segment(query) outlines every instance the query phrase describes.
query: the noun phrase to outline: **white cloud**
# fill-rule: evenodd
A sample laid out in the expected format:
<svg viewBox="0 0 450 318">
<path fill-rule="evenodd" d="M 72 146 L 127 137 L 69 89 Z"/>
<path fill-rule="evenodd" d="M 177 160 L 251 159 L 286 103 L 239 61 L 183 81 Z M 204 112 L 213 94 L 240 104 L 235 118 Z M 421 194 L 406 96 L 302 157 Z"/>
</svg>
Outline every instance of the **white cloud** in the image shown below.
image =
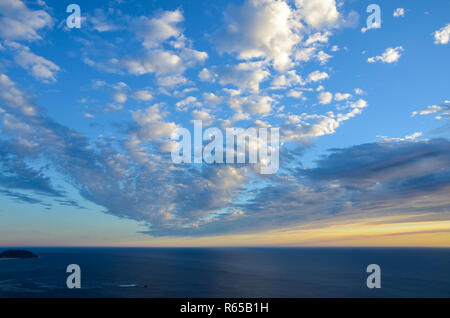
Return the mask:
<svg viewBox="0 0 450 318">
<path fill-rule="evenodd" d="M 272 104 L 274 103 L 274 99 L 268 96 L 251 95 L 251 96 L 242 97 L 240 96 L 232 96 L 228 102 L 230 106 L 234 111 L 238 113 L 242 113 L 246 112 L 255 115 L 260 115 L 264 116 L 269 114 L 272 109 Z"/>
<path fill-rule="evenodd" d="M 94 14 L 92 15 L 88 15 L 86 19 L 86 21 L 92 28 L 94 30 L 98 32 L 107 32 L 119 30 L 121 27 L 109 19 L 108 15 L 114 14 L 115 12 L 114 8 L 109 8 L 107 11 L 99 8 L 98 8 L 94 10 Z"/>
<path fill-rule="evenodd" d="M 395 10 L 393 14 L 393 16 L 398 18 L 399 17 L 404 17 L 405 13 L 405 12 L 404 8 L 399 8 L 395 9 Z"/>
<path fill-rule="evenodd" d="M 445 101 L 444 104 L 440 105 L 431 105 L 426 107 L 421 110 L 417 111 L 414 111 L 411 116 L 414 117 L 417 115 L 425 115 L 436 114 L 435 118 L 439 120 L 443 119 L 444 118 L 450 118 L 450 108 L 449 101 Z"/>
<path fill-rule="evenodd" d="M 198 110 L 196 109 L 192 111 L 192 116 L 193 120 L 201 120 L 203 125 L 208 126 L 209 126 L 214 122 L 214 118 L 208 111 L 204 110 Z"/>
<path fill-rule="evenodd" d="M 53 23 L 52 19 L 48 13 L 43 10 L 31 10 L 20 0 L 2 0 L 0 3 L 0 37 L 4 39 L 13 40 L 26 40 L 31 41 L 38 40 L 42 38 L 38 33 L 39 30 L 46 28 L 52 27 Z"/>
<path fill-rule="evenodd" d="M 299 10 L 301 16 L 306 22 L 310 26 L 314 28 L 319 28 L 323 26 L 329 26 L 337 23 L 340 16 L 337 10 L 335 0 L 295 0 L 296 6 Z"/>
<path fill-rule="evenodd" d="M 223 67 L 219 72 L 220 77 L 219 81 L 221 85 L 232 84 L 237 87 L 241 90 L 250 90 L 254 92 L 259 92 L 259 84 L 264 80 L 270 75 L 269 71 L 264 68 L 262 62 L 250 62 L 246 63 L 240 63 L 237 65 Z"/>
<path fill-rule="evenodd" d="M 329 76 L 326 72 L 314 71 L 308 75 L 308 81 L 311 82 L 317 82 L 322 80 L 330 78 L 329 77 Z"/>
<path fill-rule="evenodd" d="M 441 111 L 445 108 L 443 106 L 437 105 L 433 105 L 429 106 L 419 112 L 420 115 L 426 115 L 436 113 Z M 417 112 L 416 113 L 417 115 Z"/>
<path fill-rule="evenodd" d="M 171 38 L 179 39 L 182 35 L 182 29 L 177 25 L 184 20 L 182 12 L 179 9 L 174 11 L 162 11 L 157 16 L 150 18 L 143 16 L 140 17 L 133 22 L 133 27 L 135 28 L 137 37 L 142 40 L 143 46 L 149 49 L 157 47 L 165 41 Z"/>
<path fill-rule="evenodd" d="M 291 70 L 285 74 L 275 77 L 271 84 L 271 88 L 274 89 L 286 88 L 295 85 L 304 85 L 305 83 L 300 75 L 296 74 L 296 70 Z"/>
<path fill-rule="evenodd" d="M 421 132 L 416 132 L 411 135 L 409 135 L 405 136 L 405 139 L 408 140 L 414 140 L 419 137 L 423 135 L 423 133 Z"/>
<path fill-rule="evenodd" d="M 295 60 L 301 62 L 307 62 L 311 60 L 314 56 L 316 51 L 316 48 L 314 47 L 310 47 L 306 48 L 303 48 L 296 50 L 295 55 Z"/>
<path fill-rule="evenodd" d="M 316 59 L 317 57 L 317 59 L 322 65 L 327 63 L 328 61 L 332 56 L 322 51 L 318 51 L 320 52 L 318 53 Z"/>
<path fill-rule="evenodd" d="M 188 79 L 182 75 L 177 74 L 175 75 L 157 76 L 157 81 L 160 86 L 165 87 L 172 87 L 180 85 L 184 85 L 190 83 Z"/>
<path fill-rule="evenodd" d="M 300 98 L 305 99 L 305 97 L 303 97 L 303 91 L 295 90 L 293 89 L 289 91 L 287 95 L 293 98 Z"/>
<path fill-rule="evenodd" d="M 290 57 L 293 47 L 300 42 L 301 38 L 293 29 L 292 10 L 288 4 L 284 1 L 262 0 L 247 0 L 243 6 L 238 8 L 234 7 L 226 12 L 226 27 L 218 36 L 218 43 L 220 52 L 237 53 L 239 59 L 246 60 L 257 58 L 263 58 L 271 61 L 277 70 L 284 71 L 293 65 Z"/>
<path fill-rule="evenodd" d="M 355 88 L 354 90 L 355 94 L 360 95 L 364 95 L 365 93 L 362 89 L 358 88 Z"/>
<path fill-rule="evenodd" d="M 416 139 L 420 137 L 424 134 L 421 132 L 416 132 L 414 133 L 406 136 L 402 138 L 395 138 L 384 136 L 376 136 L 382 139 L 382 142 L 394 142 L 409 141 L 413 141 L 418 140 Z"/>
<path fill-rule="evenodd" d="M 318 95 L 319 103 L 322 104 L 327 104 L 331 103 L 331 102 L 333 98 L 333 94 L 329 92 L 322 92 Z"/>
<path fill-rule="evenodd" d="M 184 20 L 181 10 L 173 11 L 160 11 L 151 18 L 144 16 L 136 18 L 129 18 L 125 21 L 130 21 L 128 27 L 139 41 L 143 48 L 144 53 L 136 56 L 114 57 L 102 62 L 96 62 L 84 56 L 84 59 L 87 64 L 108 72 L 119 73 L 127 72 L 134 75 L 155 74 L 157 82 L 164 90 L 164 87 L 172 87 L 189 83 L 183 74 L 187 69 L 205 61 L 209 57 L 206 52 L 198 51 L 192 48 L 192 41 L 184 36 L 181 24 Z"/>
<path fill-rule="evenodd" d="M 133 93 L 133 98 L 134 98 L 141 101 L 147 101 L 152 99 L 153 97 L 149 91 L 145 90 L 139 90 Z"/>
<path fill-rule="evenodd" d="M 201 103 L 197 101 L 197 98 L 193 96 L 189 96 L 184 99 L 176 103 L 176 107 L 178 111 L 185 111 L 189 108 L 187 107 L 196 107 L 201 106 Z"/>
<path fill-rule="evenodd" d="M 96 117 L 92 114 L 87 112 L 83 112 L 83 117 L 88 118 L 94 118 Z"/>
<path fill-rule="evenodd" d="M 448 44 L 450 39 L 450 22 L 449 24 L 434 32 L 435 44 Z"/>
<path fill-rule="evenodd" d="M 326 32 L 317 32 L 309 36 L 307 40 L 306 40 L 304 44 L 305 46 L 309 46 L 317 42 L 323 43 L 327 43 L 328 41 L 328 39 L 331 34 L 329 31 L 324 31 Z"/>
<path fill-rule="evenodd" d="M 355 108 L 360 109 L 365 108 L 369 105 L 368 104 L 364 99 L 359 99 L 359 100 L 355 102 L 350 104 L 351 109 L 352 108 Z"/>
<path fill-rule="evenodd" d="M 19 50 L 15 53 L 14 59 L 17 64 L 25 69 L 31 73 L 33 77 L 44 82 L 56 82 L 56 75 L 61 69 L 54 63 L 46 59 L 31 52 L 28 47 L 24 46 L 20 46 Z"/>
<path fill-rule="evenodd" d="M 206 106 L 210 105 L 211 106 L 215 106 L 221 103 L 223 98 L 219 97 L 213 93 L 203 93 L 203 95 L 202 96 L 205 102 Z"/>
<path fill-rule="evenodd" d="M 178 72 L 184 68 L 181 58 L 177 55 L 168 51 L 160 50 L 153 50 L 148 52 L 146 56 L 139 58 L 131 59 L 127 59 L 123 61 L 125 66 L 131 74 L 140 75 L 151 73 L 165 74 L 170 73 L 174 73 Z"/>
<path fill-rule="evenodd" d="M 113 96 L 114 100 L 118 103 L 125 103 L 127 100 L 127 95 L 125 93 L 121 92 L 115 92 Z"/>
<path fill-rule="evenodd" d="M 401 56 L 401 52 L 405 51 L 404 50 L 402 46 L 399 46 L 395 48 L 388 48 L 381 54 L 383 55 L 368 58 L 367 61 L 370 63 L 376 63 L 374 62 L 380 61 L 384 63 L 393 63 L 398 61 Z"/>
<path fill-rule="evenodd" d="M 133 118 L 139 126 L 138 134 L 140 140 L 146 142 L 157 139 L 162 138 L 169 138 L 174 130 L 179 126 L 172 122 L 166 122 L 163 120 L 167 113 L 161 112 L 160 105 L 156 104 L 147 108 L 146 110 L 140 110 L 131 112 Z"/>
<path fill-rule="evenodd" d="M 201 81 L 212 82 L 213 82 L 216 80 L 217 76 L 218 75 L 211 71 L 206 68 L 203 68 L 199 73 L 199 75 L 198 76 Z"/>
<path fill-rule="evenodd" d="M 352 95 L 347 93 L 343 94 L 341 93 L 337 93 L 334 95 L 334 99 L 337 101 L 341 101 L 346 100 L 352 97 Z"/>
<path fill-rule="evenodd" d="M 33 116 L 37 115 L 37 110 L 35 106 L 30 102 L 30 98 L 20 89 L 18 87 L 6 74 L 0 74 L 0 96 L 4 102 L 10 107 L 15 109 L 19 109 L 21 113 L 27 116 Z"/>
</svg>

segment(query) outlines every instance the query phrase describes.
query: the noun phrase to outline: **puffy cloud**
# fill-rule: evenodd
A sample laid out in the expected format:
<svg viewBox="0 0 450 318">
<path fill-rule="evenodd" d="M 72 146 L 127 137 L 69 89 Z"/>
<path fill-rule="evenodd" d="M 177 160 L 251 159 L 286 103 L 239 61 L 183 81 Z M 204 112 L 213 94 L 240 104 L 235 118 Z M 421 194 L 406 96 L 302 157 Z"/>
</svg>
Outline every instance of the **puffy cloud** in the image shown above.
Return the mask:
<svg viewBox="0 0 450 318">
<path fill-rule="evenodd" d="M 181 10 L 175 10 L 173 11 L 159 11 L 151 17 L 144 16 L 136 17 L 126 17 L 123 22 L 132 33 L 142 48 L 129 52 L 143 52 L 135 55 L 129 54 L 121 56 L 114 56 L 104 60 L 96 62 L 86 56 L 83 57 L 84 61 L 89 65 L 97 68 L 103 71 L 120 74 L 125 73 L 140 76 L 148 74 L 155 74 L 157 84 L 163 88 L 168 87 L 172 87 L 189 83 L 188 79 L 183 75 L 187 69 L 205 61 L 209 57 L 206 52 L 199 51 L 192 48 L 192 42 L 183 33 L 181 22 L 185 21 Z M 110 49 L 112 43 L 107 43 L 108 49 Z"/>
<path fill-rule="evenodd" d="M 140 140 L 146 142 L 150 142 L 158 139 L 163 137 L 165 138 L 169 138 L 174 130 L 179 126 L 172 122 L 166 122 L 162 119 L 167 115 L 160 110 L 160 106 L 157 104 L 147 108 L 146 110 L 139 110 L 132 112 L 132 116 L 138 125 L 138 135 Z"/>
<path fill-rule="evenodd" d="M 274 101 L 271 97 L 267 96 L 258 96 L 253 98 L 254 97 L 246 98 L 244 99 L 243 106 L 244 110 L 245 110 L 251 114 L 255 114 L 266 115 L 270 113 L 272 108 L 272 103 L 273 105 Z"/>
<path fill-rule="evenodd" d="M 322 92 L 318 95 L 319 103 L 322 104 L 327 104 L 331 103 L 331 102 L 333 98 L 333 94 L 329 92 Z"/>
<path fill-rule="evenodd" d="M 393 63 L 398 61 L 401 56 L 401 54 L 404 50 L 402 46 L 397 46 L 399 47 L 392 48 L 388 48 L 381 54 L 383 55 L 368 58 L 367 61 L 370 63 L 374 63 L 378 61 L 380 61 L 384 63 Z"/>
<path fill-rule="evenodd" d="M 436 105 L 430 105 L 432 106 L 428 106 L 424 109 L 419 112 L 413 112 L 413 116 L 414 116 L 418 113 L 421 115 L 426 115 L 436 113 L 441 111 L 445 109 L 445 107 L 444 106 Z"/>
<path fill-rule="evenodd" d="M 201 105 L 200 101 L 199 103 L 196 97 L 192 96 L 189 96 L 184 99 L 176 103 L 176 107 L 178 111 L 186 111 L 188 107 L 196 107 L 201 106 Z"/>
<path fill-rule="evenodd" d="M 297 74 L 295 70 L 292 70 L 286 73 L 287 74 L 279 75 L 273 79 L 271 88 L 274 89 L 278 89 L 285 88 L 297 85 L 304 85 L 305 83 L 301 76 Z"/>
<path fill-rule="evenodd" d="M 254 115 L 258 115 L 265 116 L 269 114 L 272 110 L 272 106 L 275 101 L 274 99 L 268 96 L 252 95 L 244 97 L 238 96 L 233 96 L 229 98 L 228 102 L 230 106 L 235 112 L 240 113 L 247 112 Z"/>
<path fill-rule="evenodd" d="M 323 115 L 309 115 L 304 113 L 299 116 L 289 117 L 289 121 L 285 124 L 289 125 L 281 129 L 284 141 L 299 141 L 305 144 L 309 144 L 311 139 L 326 135 L 334 134 L 337 128 L 344 122 L 362 113 L 362 110 L 368 106 L 367 102 L 362 99 L 349 104 L 351 110 L 346 113 L 340 113 L 336 114 L 330 111 Z M 333 96 L 330 92 L 330 96 L 324 95 L 324 102 L 331 101 Z"/>
<path fill-rule="evenodd" d="M 43 10 L 31 10 L 20 0 L 2 0 L 0 3 L 0 14 L 2 15 L 0 18 L 0 37 L 4 39 L 13 40 L 21 40 L 34 41 L 43 38 L 37 33 L 42 29 L 51 27 L 53 23 L 52 19 L 48 13 Z"/>
<path fill-rule="evenodd" d="M 355 88 L 354 90 L 355 94 L 360 95 L 364 95 L 365 93 L 362 89 L 358 88 Z"/>
<path fill-rule="evenodd" d="M 352 96 L 351 94 L 347 93 L 335 93 L 334 98 L 337 101 L 341 101 L 350 99 Z"/>
<path fill-rule="evenodd" d="M 269 71 L 265 69 L 262 63 L 256 62 L 247 62 L 243 63 L 240 63 L 236 65 L 223 67 L 219 72 L 219 81 L 221 85 L 232 84 L 242 90 L 250 90 L 254 92 L 259 92 L 259 87 L 260 83 L 264 80 L 270 75 Z"/>
<path fill-rule="evenodd" d="M 404 8 L 398 8 L 393 12 L 393 16 L 397 18 L 400 17 L 404 17 L 405 13 L 405 12 Z"/>
<path fill-rule="evenodd" d="M 282 1 L 264 0 L 260 1 L 254 0 L 247 0 L 241 8 L 232 7 L 225 14 L 226 24 L 226 28 L 218 34 L 218 44 L 220 52 L 237 53 L 239 59 L 248 60 L 256 58 L 263 58 L 272 61 L 274 67 L 278 70 L 283 71 L 292 66 L 290 55 L 293 48 L 302 38 L 293 30 L 292 10 L 286 2 Z"/>
<path fill-rule="evenodd" d="M 317 57 L 317 59 L 322 65 L 327 63 L 328 61 L 332 56 L 322 51 L 318 51 L 320 52 L 318 53 L 316 59 Z"/>
<path fill-rule="evenodd" d="M 295 98 L 306 98 L 304 97 L 303 96 L 303 91 L 295 90 L 291 90 L 288 92 L 288 96 Z"/>
<path fill-rule="evenodd" d="M 314 47 L 308 47 L 304 48 L 300 48 L 296 50 L 295 55 L 295 60 L 301 62 L 307 62 L 309 61 L 315 56 L 316 52 L 317 49 Z"/>
<path fill-rule="evenodd" d="M 133 96 L 134 98 L 141 101 L 148 101 L 152 99 L 153 97 L 151 93 L 149 91 L 145 90 L 139 90 L 135 92 L 134 91 Z"/>
<path fill-rule="evenodd" d="M 413 117 L 417 115 L 425 115 L 436 114 L 435 118 L 439 120 L 445 118 L 450 118 L 450 106 L 447 100 L 444 104 L 440 105 L 431 105 L 424 108 L 418 111 L 414 111 L 412 114 L 412 118 Z"/>
<path fill-rule="evenodd" d="M 121 92 L 116 92 L 113 96 L 114 100 L 118 103 L 125 103 L 127 100 L 127 95 L 125 93 Z"/>
<path fill-rule="evenodd" d="M 296 0 L 295 2 L 301 16 L 307 23 L 309 25 L 314 28 L 319 28 L 323 26 L 329 26 L 337 23 L 340 16 L 339 12 L 337 11 L 336 4 L 335 0 Z"/>
<path fill-rule="evenodd" d="M 303 45 L 308 46 L 317 42 L 323 43 L 327 43 L 330 35 L 332 34 L 328 31 L 325 32 L 318 32 L 311 35 L 308 38 Z"/>
<path fill-rule="evenodd" d="M 368 104 L 364 99 L 359 99 L 359 100 L 355 102 L 350 104 L 351 109 L 352 108 L 356 108 L 360 109 L 365 108 L 369 105 Z"/>
<path fill-rule="evenodd" d="M 317 82 L 322 80 L 330 78 L 329 77 L 329 76 L 326 72 L 314 71 L 308 75 L 308 81 L 313 82 Z"/>
<path fill-rule="evenodd" d="M 204 110 L 198 110 L 196 109 L 192 111 L 192 116 L 193 120 L 201 120 L 204 126 L 210 126 L 214 121 L 214 116 L 211 115 L 208 111 Z"/>
<path fill-rule="evenodd" d="M 199 73 L 199 75 L 198 76 L 201 81 L 213 82 L 216 80 L 217 76 L 218 75 L 211 71 L 206 68 L 203 68 Z"/>
<path fill-rule="evenodd" d="M 449 43 L 450 37 L 450 22 L 449 24 L 434 32 L 435 43 L 444 45 Z"/>
<path fill-rule="evenodd" d="M 60 69 L 57 65 L 50 61 L 40 56 L 38 56 L 26 49 L 19 52 L 15 57 L 16 63 L 31 72 L 34 77 L 45 82 L 52 82 L 56 81 L 56 73 L 60 71 Z"/>
<path fill-rule="evenodd" d="M 177 74 L 178 75 L 172 75 L 158 76 L 157 79 L 158 84 L 163 87 L 172 87 L 180 85 L 185 85 L 191 82 L 185 77 L 185 76 Z"/>
<path fill-rule="evenodd" d="M 29 47 L 16 42 L 6 41 L 5 42 L 6 47 L 13 52 L 15 62 L 20 66 L 28 71 L 37 79 L 47 83 L 56 81 L 56 74 L 61 70 L 58 66 L 52 62 L 42 57 L 37 55 L 30 51 Z"/>
<path fill-rule="evenodd" d="M 184 68 L 181 58 L 177 55 L 168 51 L 160 50 L 152 50 L 142 57 L 138 58 L 130 59 L 126 59 L 123 61 L 125 66 L 131 74 L 140 75 L 151 73 L 165 74 L 170 73 L 176 73 Z"/>
<path fill-rule="evenodd" d="M 49 14 L 43 10 L 32 10 L 27 7 L 23 1 L 19 0 L 5 0 L 0 2 L 0 38 L 5 40 L 4 44 L 7 49 L 11 50 L 14 57 L 14 61 L 20 66 L 30 72 L 32 76 L 41 81 L 48 83 L 56 81 L 56 74 L 61 70 L 56 64 L 46 59 L 31 52 L 29 47 L 21 44 L 16 41 L 34 41 L 42 39 L 38 32 L 43 29 L 53 27 L 53 21 Z M 5 49 L 2 45 L 0 49 Z"/>
<path fill-rule="evenodd" d="M 294 5 L 286 1 L 262 0 L 248 0 L 240 7 L 231 7 L 225 14 L 226 27 L 217 34 L 219 52 L 236 53 L 238 58 L 242 60 L 248 60 L 261 59 L 270 64 L 279 72 L 285 72 L 295 65 L 294 61 L 309 61 L 313 56 L 324 65 L 331 56 L 322 51 L 316 52 L 317 47 L 310 47 L 328 42 L 328 37 L 332 34 L 327 29 L 346 23 L 337 10 L 335 0 L 296 0 Z M 309 34 L 308 38 L 302 43 L 303 38 Z M 311 28 L 306 28 L 305 24 Z"/>
<path fill-rule="evenodd" d="M 174 11 L 162 11 L 154 17 L 150 18 L 142 16 L 132 22 L 136 31 L 136 35 L 142 42 L 143 46 L 150 49 L 157 47 L 167 40 L 172 38 L 176 39 L 182 37 L 182 31 L 178 25 L 184 20 L 182 12 L 179 9 Z"/>
<path fill-rule="evenodd" d="M 27 116 L 33 116 L 37 114 L 37 109 L 30 100 L 30 97 L 21 90 L 18 87 L 6 74 L 0 74 L 0 96 L 5 104 L 7 106 L 13 109 L 17 109 L 23 114 Z"/>
<path fill-rule="evenodd" d="M 87 15 L 86 21 L 90 26 L 94 30 L 98 32 L 108 32 L 115 31 L 120 29 L 122 27 L 112 21 L 109 16 L 118 13 L 113 8 L 109 8 L 107 11 L 99 8 L 97 8 L 92 15 Z"/>
<path fill-rule="evenodd" d="M 220 97 L 212 93 L 203 93 L 203 99 L 205 102 L 206 106 L 215 106 L 221 103 L 223 99 L 223 98 Z"/>
</svg>

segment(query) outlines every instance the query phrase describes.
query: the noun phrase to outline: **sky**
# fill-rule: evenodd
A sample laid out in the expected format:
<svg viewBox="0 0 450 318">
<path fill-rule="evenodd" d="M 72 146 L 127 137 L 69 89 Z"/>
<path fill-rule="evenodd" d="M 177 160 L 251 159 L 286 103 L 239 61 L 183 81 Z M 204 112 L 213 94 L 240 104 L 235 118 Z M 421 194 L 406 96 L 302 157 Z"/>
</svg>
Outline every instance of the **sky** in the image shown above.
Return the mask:
<svg viewBox="0 0 450 318">
<path fill-rule="evenodd" d="M 262 0 L 203 1 L 73 1 L 80 8 L 80 28 L 73 27 L 73 12 L 64 1 L 0 0 L 0 246 L 450 246 L 450 31 L 450 1 Z M 170 153 L 177 143 L 172 134 L 178 127 L 193 131 L 193 120 L 201 120 L 204 128 L 280 128 L 279 171 L 269 175 L 260 174 L 260 163 L 173 163 Z M 378 11 L 366 10 L 372 2 L 378 6 L 380 22 L 369 17 Z"/>
</svg>

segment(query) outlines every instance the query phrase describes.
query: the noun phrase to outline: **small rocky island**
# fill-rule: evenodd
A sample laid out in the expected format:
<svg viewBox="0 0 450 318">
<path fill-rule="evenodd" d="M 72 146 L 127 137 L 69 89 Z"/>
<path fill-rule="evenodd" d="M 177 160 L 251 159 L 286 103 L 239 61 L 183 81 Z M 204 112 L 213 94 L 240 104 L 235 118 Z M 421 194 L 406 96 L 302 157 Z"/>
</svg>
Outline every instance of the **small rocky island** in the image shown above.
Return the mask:
<svg viewBox="0 0 450 318">
<path fill-rule="evenodd" d="M 21 259 L 35 258 L 39 257 L 35 254 L 29 251 L 25 250 L 7 250 L 0 254 L 0 259 L 3 258 L 10 258 Z"/>
</svg>

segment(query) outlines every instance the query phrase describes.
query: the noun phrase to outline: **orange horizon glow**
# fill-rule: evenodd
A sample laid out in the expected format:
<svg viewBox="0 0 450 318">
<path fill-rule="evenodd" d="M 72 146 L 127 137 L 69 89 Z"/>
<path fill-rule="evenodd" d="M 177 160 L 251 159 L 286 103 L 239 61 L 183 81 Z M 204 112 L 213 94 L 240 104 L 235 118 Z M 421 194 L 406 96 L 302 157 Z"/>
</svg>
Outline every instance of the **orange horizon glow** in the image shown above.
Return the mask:
<svg viewBox="0 0 450 318">
<path fill-rule="evenodd" d="M 61 247 L 450 247 L 450 220 L 422 221 L 410 221 L 407 217 L 392 216 L 353 220 L 353 222 L 335 220 L 334 224 L 330 220 L 326 222 L 275 230 L 260 233 L 244 234 L 236 234 L 202 237 L 172 237 L 156 238 L 141 234 L 137 240 L 116 241 L 112 238 L 108 241 L 73 241 L 69 244 L 59 243 L 50 241 L 37 243 L 24 241 L 6 245 L 10 246 Z M 63 238 L 58 242 L 65 242 Z M 413 218 L 417 216 L 409 216 Z"/>
</svg>

